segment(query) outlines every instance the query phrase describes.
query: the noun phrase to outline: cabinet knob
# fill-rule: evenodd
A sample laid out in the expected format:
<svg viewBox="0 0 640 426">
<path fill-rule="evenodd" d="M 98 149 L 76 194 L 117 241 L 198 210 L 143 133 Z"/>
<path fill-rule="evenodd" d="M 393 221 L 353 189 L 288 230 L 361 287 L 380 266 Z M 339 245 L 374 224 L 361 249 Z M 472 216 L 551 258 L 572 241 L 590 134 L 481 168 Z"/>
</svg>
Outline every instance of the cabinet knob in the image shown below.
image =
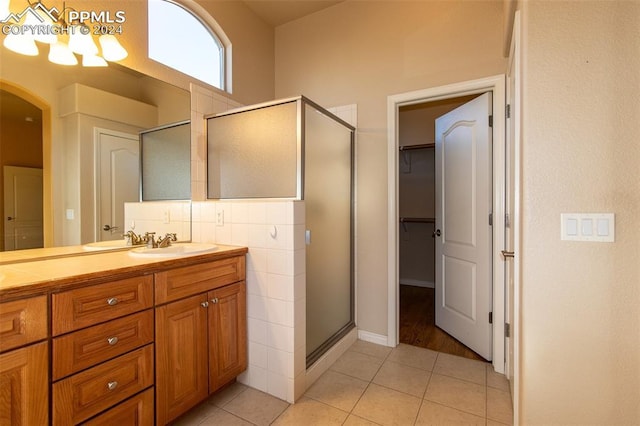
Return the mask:
<svg viewBox="0 0 640 426">
<path fill-rule="evenodd" d="M 202 302 L 201 305 L 203 308 L 207 308 L 209 304 L 208 301 L 204 301 L 206 302 Z"/>
<path fill-rule="evenodd" d="M 108 390 L 112 391 L 116 389 L 118 385 L 118 382 L 116 381 L 110 381 L 112 382 L 108 382 L 107 386 Z"/>
<path fill-rule="evenodd" d="M 219 301 L 219 299 L 217 298 L 213 298 L 211 301 L 212 303 L 217 304 Z"/>
<path fill-rule="evenodd" d="M 117 336 L 115 336 L 107 339 L 108 344 L 112 346 L 118 343 L 119 340 Z"/>
<path fill-rule="evenodd" d="M 111 306 L 117 305 L 118 301 L 118 299 L 114 297 L 112 297 L 107 299 L 107 304 Z"/>
</svg>

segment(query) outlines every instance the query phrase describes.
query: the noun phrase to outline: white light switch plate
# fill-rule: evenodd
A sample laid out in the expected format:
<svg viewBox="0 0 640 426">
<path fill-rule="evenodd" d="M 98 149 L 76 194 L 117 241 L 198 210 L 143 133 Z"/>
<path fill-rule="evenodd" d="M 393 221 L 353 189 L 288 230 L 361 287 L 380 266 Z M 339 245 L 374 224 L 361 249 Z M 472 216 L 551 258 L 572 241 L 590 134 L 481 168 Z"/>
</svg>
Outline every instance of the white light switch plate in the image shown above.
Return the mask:
<svg viewBox="0 0 640 426">
<path fill-rule="evenodd" d="M 561 240 L 574 241 L 615 242 L 615 215 L 611 213 L 564 213 L 561 216 Z"/>
</svg>

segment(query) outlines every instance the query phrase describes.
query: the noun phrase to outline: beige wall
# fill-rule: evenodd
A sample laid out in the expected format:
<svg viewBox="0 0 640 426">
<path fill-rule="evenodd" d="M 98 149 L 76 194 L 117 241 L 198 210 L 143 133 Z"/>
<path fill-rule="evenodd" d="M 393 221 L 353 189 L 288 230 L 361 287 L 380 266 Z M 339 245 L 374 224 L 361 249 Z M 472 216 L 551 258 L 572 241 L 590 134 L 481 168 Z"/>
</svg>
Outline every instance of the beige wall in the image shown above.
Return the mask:
<svg viewBox="0 0 640 426">
<path fill-rule="evenodd" d="M 561 2 L 529 1 L 524 6 L 523 165 L 522 236 L 521 387 L 521 425 L 572 424 L 640 424 L 640 140 L 637 126 L 640 120 L 640 1 L 598 2 Z M 561 212 L 614 212 L 616 216 L 616 243 L 560 242 L 560 216 Z"/>
<path fill-rule="evenodd" d="M 387 175 L 387 115 L 386 104 L 388 95 L 504 73 L 506 62 L 502 55 L 502 2 L 468 2 L 406 1 L 371 2 L 348 1 L 276 28 L 276 98 L 303 94 L 326 107 L 358 103 L 357 160 L 357 242 L 358 326 L 363 330 L 382 335 L 387 335 Z"/>
</svg>

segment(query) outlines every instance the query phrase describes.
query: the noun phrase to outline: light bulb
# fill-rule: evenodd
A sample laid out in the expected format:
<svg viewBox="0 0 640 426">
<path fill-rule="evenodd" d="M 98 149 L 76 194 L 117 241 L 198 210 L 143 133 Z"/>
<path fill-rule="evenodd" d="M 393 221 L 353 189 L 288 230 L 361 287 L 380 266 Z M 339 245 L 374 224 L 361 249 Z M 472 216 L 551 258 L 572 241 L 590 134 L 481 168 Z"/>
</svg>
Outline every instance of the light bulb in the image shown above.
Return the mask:
<svg viewBox="0 0 640 426">
<path fill-rule="evenodd" d="M 82 65 L 85 67 L 107 67 L 108 63 L 101 57 L 96 55 L 83 55 L 82 61 Z"/>
<path fill-rule="evenodd" d="M 14 34 L 10 33 L 4 38 L 3 44 L 6 48 L 15 52 L 21 54 L 29 56 L 37 56 L 39 52 L 34 40 L 31 36 L 24 34 Z"/>
<path fill-rule="evenodd" d="M 48 57 L 49 61 L 57 64 L 64 65 L 75 65 L 78 63 L 77 59 L 73 53 L 68 47 L 65 43 L 59 42 L 50 45 L 50 49 Z"/>
<path fill-rule="evenodd" d="M 85 26 L 76 25 L 70 27 L 69 49 L 73 52 L 84 55 L 96 55 L 98 52 L 98 48 L 89 32 L 89 28 Z"/>
<path fill-rule="evenodd" d="M 99 37 L 99 41 L 102 49 L 102 54 L 104 58 L 108 61 L 120 61 L 128 56 L 128 52 L 122 47 L 114 35 L 103 35 Z"/>
</svg>

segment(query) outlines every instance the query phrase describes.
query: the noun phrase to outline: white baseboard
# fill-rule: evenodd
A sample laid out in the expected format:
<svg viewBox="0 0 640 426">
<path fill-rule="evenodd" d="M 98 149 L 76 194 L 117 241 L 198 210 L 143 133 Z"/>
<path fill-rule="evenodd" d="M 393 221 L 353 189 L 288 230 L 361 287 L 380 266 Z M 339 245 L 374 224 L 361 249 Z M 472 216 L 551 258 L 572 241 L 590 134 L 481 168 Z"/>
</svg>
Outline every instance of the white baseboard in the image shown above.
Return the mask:
<svg viewBox="0 0 640 426">
<path fill-rule="evenodd" d="M 419 287 L 434 288 L 435 288 L 435 282 L 429 281 L 410 279 L 404 278 L 400 278 L 399 281 L 400 285 L 406 285 Z"/>
<path fill-rule="evenodd" d="M 377 334 L 362 330 L 358 330 L 358 339 L 379 345 L 388 346 L 388 340 L 386 335 Z"/>
</svg>

